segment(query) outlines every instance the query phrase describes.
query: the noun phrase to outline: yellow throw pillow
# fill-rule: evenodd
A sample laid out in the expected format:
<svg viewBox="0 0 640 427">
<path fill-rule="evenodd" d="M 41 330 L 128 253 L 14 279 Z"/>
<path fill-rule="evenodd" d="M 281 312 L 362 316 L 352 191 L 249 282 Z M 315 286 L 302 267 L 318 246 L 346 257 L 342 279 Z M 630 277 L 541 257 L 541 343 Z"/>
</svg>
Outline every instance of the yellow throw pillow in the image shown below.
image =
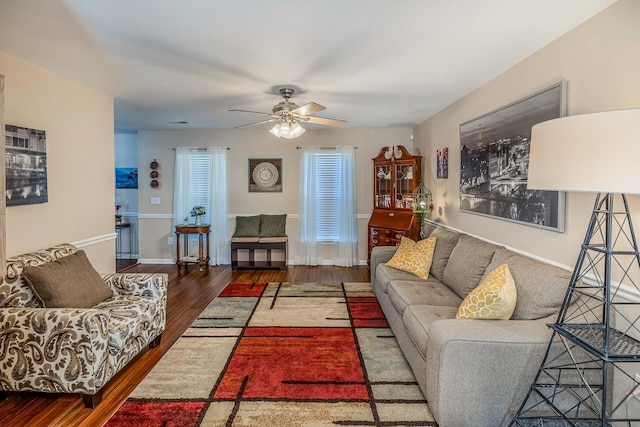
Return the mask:
<svg viewBox="0 0 640 427">
<path fill-rule="evenodd" d="M 470 319 L 482 319 L 509 320 L 513 313 L 516 305 L 517 295 L 515 283 L 507 264 L 503 264 L 495 269 L 486 276 L 477 287 L 466 296 L 459 307 L 455 318 Z"/>
<path fill-rule="evenodd" d="M 427 279 L 433 258 L 434 251 L 436 243 L 436 237 L 432 237 L 427 239 L 416 242 L 406 237 L 402 237 L 400 244 L 394 255 L 385 265 L 411 273 L 422 279 Z"/>
</svg>

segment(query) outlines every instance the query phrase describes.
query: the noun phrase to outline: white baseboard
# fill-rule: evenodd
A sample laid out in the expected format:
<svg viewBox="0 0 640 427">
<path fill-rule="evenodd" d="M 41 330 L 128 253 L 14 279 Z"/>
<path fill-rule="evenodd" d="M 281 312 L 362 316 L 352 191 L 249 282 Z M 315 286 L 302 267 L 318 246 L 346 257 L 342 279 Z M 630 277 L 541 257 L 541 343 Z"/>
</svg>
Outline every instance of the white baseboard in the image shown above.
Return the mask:
<svg viewBox="0 0 640 427">
<path fill-rule="evenodd" d="M 138 263 L 141 264 L 151 264 L 164 265 L 168 265 L 175 264 L 175 261 L 172 259 L 138 259 Z"/>
</svg>

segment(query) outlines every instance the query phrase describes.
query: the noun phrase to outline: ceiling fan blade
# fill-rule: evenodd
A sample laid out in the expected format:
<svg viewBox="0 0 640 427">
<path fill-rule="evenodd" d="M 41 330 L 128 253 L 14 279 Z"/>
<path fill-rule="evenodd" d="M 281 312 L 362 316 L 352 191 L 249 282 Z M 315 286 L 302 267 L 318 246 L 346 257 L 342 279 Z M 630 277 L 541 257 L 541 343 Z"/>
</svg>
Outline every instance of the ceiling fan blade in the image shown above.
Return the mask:
<svg viewBox="0 0 640 427">
<path fill-rule="evenodd" d="M 306 116 L 326 109 L 325 107 L 314 102 L 310 102 L 310 103 L 305 104 L 293 110 L 292 109 L 292 113 L 296 113 L 301 115 L 302 116 Z"/>
<path fill-rule="evenodd" d="M 242 112 L 258 114 L 272 116 L 273 114 L 274 113 L 269 113 L 253 111 L 249 110 L 235 109 L 231 109 L 227 111 L 234 112 Z"/>
<path fill-rule="evenodd" d="M 336 119 L 320 117 L 314 117 L 310 116 L 305 118 L 304 122 L 317 124 L 338 127 L 343 127 L 347 125 L 348 121 Z"/>
<path fill-rule="evenodd" d="M 247 124 L 234 127 L 234 129 L 244 128 L 247 127 L 263 124 L 267 123 L 271 123 L 275 122 L 280 121 L 280 118 L 273 118 L 271 119 L 265 120 Z"/>
</svg>

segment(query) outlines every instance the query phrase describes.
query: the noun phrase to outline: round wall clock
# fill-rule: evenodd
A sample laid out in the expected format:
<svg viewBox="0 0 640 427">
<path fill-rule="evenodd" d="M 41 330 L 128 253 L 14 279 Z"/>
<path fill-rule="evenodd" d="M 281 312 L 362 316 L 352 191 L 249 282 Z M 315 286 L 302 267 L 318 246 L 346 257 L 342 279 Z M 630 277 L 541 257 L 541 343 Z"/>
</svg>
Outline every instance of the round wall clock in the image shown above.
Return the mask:
<svg viewBox="0 0 640 427">
<path fill-rule="evenodd" d="M 255 166 L 253 172 L 252 177 L 256 185 L 260 187 L 272 187 L 278 181 L 279 175 L 278 171 L 276 167 L 273 163 L 267 162 L 261 162 Z"/>
</svg>

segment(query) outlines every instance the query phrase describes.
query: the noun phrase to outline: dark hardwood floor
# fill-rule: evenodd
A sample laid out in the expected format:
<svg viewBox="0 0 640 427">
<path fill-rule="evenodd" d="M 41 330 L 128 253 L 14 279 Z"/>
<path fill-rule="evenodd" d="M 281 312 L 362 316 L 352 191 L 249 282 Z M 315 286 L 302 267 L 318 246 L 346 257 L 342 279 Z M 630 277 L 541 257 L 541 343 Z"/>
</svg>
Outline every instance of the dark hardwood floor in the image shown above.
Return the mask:
<svg viewBox="0 0 640 427">
<path fill-rule="evenodd" d="M 136 265 L 126 268 L 126 272 L 161 272 L 169 274 L 169 282 L 167 308 L 167 324 L 159 347 L 146 350 L 113 378 L 104 388 L 103 401 L 94 409 L 85 409 L 80 395 L 63 395 L 39 393 L 9 393 L 8 398 L 0 402 L 0 426 L 92 426 L 102 426 L 112 415 L 158 361 L 212 300 L 220 293 L 229 282 L 362 282 L 370 280 L 369 270 L 363 266 L 351 268 L 324 266 L 315 267 L 297 266 L 289 266 L 286 271 L 272 270 L 245 270 L 233 272 L 229 266 L 210 267 L 201 273 L 193 266 L 187 271 L 178 272 L 175 266 L 163 265 Z"/>
</svg>

